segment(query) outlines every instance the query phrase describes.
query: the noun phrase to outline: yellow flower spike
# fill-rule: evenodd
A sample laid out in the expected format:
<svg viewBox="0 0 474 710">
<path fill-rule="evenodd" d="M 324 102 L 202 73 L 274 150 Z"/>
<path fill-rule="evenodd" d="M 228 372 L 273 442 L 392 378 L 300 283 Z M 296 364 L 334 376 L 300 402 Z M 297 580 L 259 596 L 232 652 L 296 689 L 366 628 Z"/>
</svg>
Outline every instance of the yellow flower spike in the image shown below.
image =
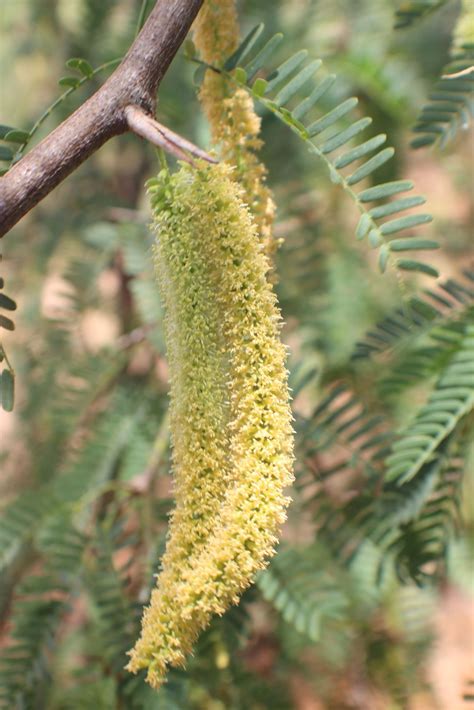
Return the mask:
<svg viewBox="0 0 474 710">
<path fill-rule="evenodd" d="M 155 250 L 155 264 L 166 311 L 165 323 L 172 397 L 170 416 L 176 488 L 176 507 L 173 517 L 182 532 L 192 529 L 192 536 L 182 535 L 181 546 L 169 545 L 167 554 L 172 553 L 174 562 L 178 553 L 186 560 L 200 538 L 205 540 L 209 532 L 210 521 L 218 506 L 228 478 L 226 456 L 228 407 L 226 398 L 222 335 L 220 331 L 220 313 L 214 300 L 213 287 L 207 274 L 207 264 L 195 231 L 189 227 L 194 219 L 191 207 L 174 200 L 172 177 L 166 188 L 172 192 L 165 202 L 160 201 L 157 223 L 159 234 Z M 194 503 L 200 505 L 198 516 Z"/>
<path fill-rule="evenodd" d="M 237 89 L 217 73 L 207 70 L 199 96 L 210 126 L 213 145 L 219 146 L 222 159 L 235 167 L 234 179 L 238 180 L 244 191 L 244 199 L 252 212 L 265 251 L 270 257 L 276 249 L 277 245 L 272 235 L 272 229 L 275 213 L 275 207 L 271 192 L 266 183 L 267 172 L 265 166 L 259 161 L 257 154 L 263 143 L 259 138 L 261 120 L 255 112 L 252 99 L 244 89 Z M 236 48 L 239 40 L 239 29 L 234 0 L 206 0 L 193 27 L 195 44 L 205 62 L 219 68 Z"/>
<path fill-rule="evenodd" d="M 186 165 L 157 191 L 155 219 L 158 239 L 157 268 L 166 309 L 168 349 L 170 363 L 176 509 L 171 520 L 169 538 L 157 587 L 144 614 L 141 636 L 131 654 L 129 670 L 147 669 L 147 680 L 156 688 L 163 682 L 168 666 L 183 664 L 201 630 L 207 626 L 214 614 L 223 614 L 239 597 L 273 552 L 288 501 L 282 490 L 292 481 L 292 432 L 284 348 L 279 339 L 280 317 L 273 292 L 266 278 L 268 263 L 257 240 L 256 227 L 242 199 L 242 189 L 231 179 L 232 169 L 225 165 L 199 165 L 196 170 Z M 185 452 L 191 441 L 195 448 Z"/>
<path fill-rule="evenodd" d="M 170 522 L 170 536 L 162 564 L 163 570 L 161 577 L 163 592 L 154 592 L 152 603 L 165 608 L 172 608 L 176 600 L 165 592 L 177 584 L 196 547 L 205 543 L 227 482 L 226 451 L 228 447 L 226 424 L 228 418 L 222 353 L 223 347 L 218 314 L 199 244 L 193 241 L 198 235 L 187 224 L 193 219 L 191 205 L 181 205 L 174 197 L 173 178 L 162 175 L 163 184 L 159 186 L 158 195 L 152 195 L 159 218 L 156 222 L 161 234 L 155 250 L 156 270 L 166 311 L 165 325 L 171 385 L 170 424 L 172 435 L 176 506 Z M 154 621 L 154 632 L 167 640 L 167 661 L 177 665 L 192 648 L 186 648 L 172 636 L 180 636 L 180 628 L 172 627 L 166 613 L 163 621 Z"/>
</svg>

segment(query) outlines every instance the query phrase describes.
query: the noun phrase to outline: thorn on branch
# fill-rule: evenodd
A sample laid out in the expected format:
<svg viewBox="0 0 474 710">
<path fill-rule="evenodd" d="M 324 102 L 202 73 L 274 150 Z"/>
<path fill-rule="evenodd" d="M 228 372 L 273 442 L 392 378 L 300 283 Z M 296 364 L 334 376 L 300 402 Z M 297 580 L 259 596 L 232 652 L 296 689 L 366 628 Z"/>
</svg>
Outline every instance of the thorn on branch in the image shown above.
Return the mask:
<svg viewBox="0 0 474 710">
<path fill-rule="evenodd" d="M 169 153 L 179 159 L 194 165 L 193 157 L 202 159 L 211 163 L 217 163 L 218 161 L 207 153 L 192 143 L 161 124 L 137 106 L 131 105 L 127 105 L 124 111 L 129 129 L 133 132 Z"/>
</svg>

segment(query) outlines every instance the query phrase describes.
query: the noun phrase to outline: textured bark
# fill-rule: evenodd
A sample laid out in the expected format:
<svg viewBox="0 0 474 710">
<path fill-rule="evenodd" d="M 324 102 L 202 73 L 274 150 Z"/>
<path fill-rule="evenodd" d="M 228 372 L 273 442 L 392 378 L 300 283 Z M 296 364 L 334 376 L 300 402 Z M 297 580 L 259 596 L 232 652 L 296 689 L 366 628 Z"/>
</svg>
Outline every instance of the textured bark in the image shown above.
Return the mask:
<svg viewBox="0 0 474 710">
<path fill-rule="evenodd" d="M 28 212 L 94 152 L 113 136 L 126 132 L 129 128 L 125 114 L 125 108 L 133 104 L 147 113 L 153 116 L 157 88 L 187 33 L 204 0 L 158 0 L 142 30 L 120 65 L 100 89 L 68 118 L 28 153 L 0 179 L 0 238 L 8 231 Z"/>
</svg>

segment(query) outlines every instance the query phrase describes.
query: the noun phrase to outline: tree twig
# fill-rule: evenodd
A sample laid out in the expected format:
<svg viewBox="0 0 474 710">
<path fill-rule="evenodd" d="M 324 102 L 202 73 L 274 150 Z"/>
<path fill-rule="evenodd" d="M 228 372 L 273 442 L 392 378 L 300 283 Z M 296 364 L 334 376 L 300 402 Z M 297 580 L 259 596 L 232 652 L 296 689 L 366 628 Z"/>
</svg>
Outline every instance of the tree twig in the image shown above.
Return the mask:
<svg viewBox="0 0 474 710">
<path fill-rule="evenodd" d="M 4 235 L 29 211 L 93 153 L 113 136 L 126 132 L 130 128 L 125 113 L 126 107 L 135 106 L 151 116 L 154 114 L 156 90 L 189 29 L 204 0 L 158 0 L 143 28 L 120 65 L 99 90 L 7 172 L 0 180 L 0 236 Z"/>
</svg>

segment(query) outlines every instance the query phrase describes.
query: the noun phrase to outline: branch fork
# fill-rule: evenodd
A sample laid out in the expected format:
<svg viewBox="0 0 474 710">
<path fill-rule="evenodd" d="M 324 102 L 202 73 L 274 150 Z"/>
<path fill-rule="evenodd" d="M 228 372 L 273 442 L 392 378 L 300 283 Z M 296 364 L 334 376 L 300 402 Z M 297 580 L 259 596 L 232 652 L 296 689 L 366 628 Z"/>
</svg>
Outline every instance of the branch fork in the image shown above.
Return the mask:
<svg viewBox="0 0 474 710">
<path fill-rule="evenodd" d="M 112 137 L 131 130 L 184 160 L 190 160 L 189 155 L 213 161 L 206 153 L 152 119 L 155 110 L 157 89 L 172 60 L 187 34 L 204 0 L 157 0 L 143 28 L 121 63 L 101 88 L 0 178 L 0 237 L 7 233 L 14 225 L 82 163 Z"/>
</svg>

